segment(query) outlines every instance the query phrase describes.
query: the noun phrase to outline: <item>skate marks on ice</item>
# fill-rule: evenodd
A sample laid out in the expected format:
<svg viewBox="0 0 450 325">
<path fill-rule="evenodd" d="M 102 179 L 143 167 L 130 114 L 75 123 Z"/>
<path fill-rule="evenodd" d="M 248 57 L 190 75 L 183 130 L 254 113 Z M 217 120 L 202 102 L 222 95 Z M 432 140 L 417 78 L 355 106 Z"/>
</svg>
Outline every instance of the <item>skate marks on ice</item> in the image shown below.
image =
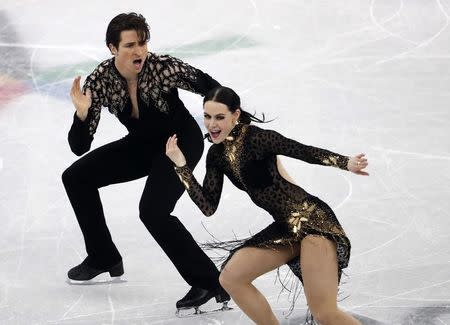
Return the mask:
<svg viewBox="0 0 450 325">
<path fill-rule="evenodd" d="M 447 305 L 437 306 L 409 308 L 404 313 L 404 314 L 398 324 L 421 324 L 444 325 L 450 324 L 450 306 L 448 303 Z"/>
<path fill-rule="evenodd" d="M 297 311 L 296 314 L 303 314 L 303 316 L 289 317 L 288 318 L 281 316 L 283 315 L 276 314 L 280 322 L 280 325 L 321 325 L 310 317 L 306 312 Z M 353 313 L 349 313 L 354 317 L 360 321 L 364 325 L 387 325 L 389 324 L 378 320 L 365 316 Z"/>
<path fill-rule="evenodd" d="M 367 325 L 379 325 L 383 324 L 402 325 L 414 325 L 418 324 L 437 325 L 446 325 L 450 324 L 450 305 L 444 303 L 439 306 L 417 307 L 393 306 L 371 307 L 369 314 L 384 315 L 384 319 L 389 319 L 388 323 L 377 321 L 375 319 L 353 313 L 351 313 L 354 317 L 361 321 L 362 324 Z"/>
<path fill-rule="evenodd" d="M 330 200 L 351 216 L 359 216 L 358 212 L 370 211 L 369 219 L 375 222 L 370 235 L 378 235 L 380 240 L 371 242 L 365 231 L 368 222 L 354 223 L 357 218 L 343 218 L 350 232 L 354 232 L 355 253 L 350 271 L 364 277 L 360 282 L 352 281 L 349 290 L 352 295 L 343 305 L 365 324 L 415 324 L 450 324 L 448 309 L 449 292 L 446 288 L 432 287 L 433 297 L 414 291 L 415 306 L 401 306 L 397 296 L 380 308 L 379 302 L 356 309 L 351 307 L 429 284 L 429 278 L 441 283 L 449 277 L 437 272 L 449 263 L 445 234 L 448 188 L 442 180 L 448 179 L 448 143 L 445 126 L 448 116 L 447 64 L 449 55 L 446 13 L 450 2 L 441 0 L 426 1 L 380 0 L 369 1 L 370 6 L 352 6 L 356 1 L 337 4 L 327 0 L 320 6 L 312 2 L 286 0 L 279 6 L 264 0 L 251 3 L 258 7 L 259 16 L 249 35 L 243 38 L 229 36 L 241 32 L 218 20 L 213 33 L 195 28 L 181 45 L 174 41 L 160 50 L 181 58 L 202 58 L 192 61 L 240 90 L 247 89 L 244 96 L 252 109 L 267 111 L 266 107 L 258 104 L 275 98 L 269 115 L 281 117 L 278 121 L 283 129 L 291 129 L 291 135 L 300 136 L 291 126 L 309 114 L 311 129 L 317 132 L 327 130 L 349 140 L 348 145 L 358 149 L 362 142 L 370 145 L 380 186 L 361 185 L 358 180 L 351 178 L 352 194 L 346 201 Z M 67 238 L 75 222 L 59 180 L 53 185 L 39 165 L 47 157 L 45 166 L 60 171 L 63 160 L 73 157 L 61 155 L 66 133 L 60 122 L 66 117 L 61 110 L 72 110 L 67 91 L 72 74 L 91 70 L 102 43 L 65 42 L 64 28 L 55 28 L 59 22 L 80 14 L 78 5 L 61 17 L 51 8 L 59 5 L 52 0 L 30 13 L 25 2 L 4 2 L 2 7 L 12 7 L 0 14 L 1 76 L 6 87 L 0 90 L 0 112 L 15 108 L 15 114 L 1 116 L 2 124 L 20 127 L 16 129 L 1 127 L 0 154 L 4 161 L 0 174 L 0 187 L 6 183 L 0 213 L 6 230 L 11 229 L 11 237 L 3 237 L 0 309 L 0 323 L 11 324 L 51 323 L 66 324 L 231 324 L 244 325 L 252 323 L 237 306 L 233 311 L 180 319 L 175 316 L 175 301 L 181 294 L 173 269 L 149 252 L 145 244 L 139 252 L 164 268 L 138 272 L 127 284 L 115 285 L 105 282 L 69 287 L 64 281 L 64 268 L 56 265 L 70 265 L 72 254 L 64 254 L 71 240 L 80 241 L 80 236 Z M 39 64 L 39 57 L 59 54 L 62 46 L 67 46 L 68 56 L 77 55 L 77 50 L 87 54 L 69 65 Z M 104 31 L 106 15 L 103 8 L 92 4 L 93 11 L 83 13 L 90 17 L 82 23 L 91 27 L 92 34 Z M 283 314 L 288 308 L 274 310 L 282 325 L 301 324 L 305 321 L 304 305 L 300 304 L 286 320 Z M 356 111 L 368 116 L 370 123 L 357 118 L 355 128 L 345 126 L 337 130 L 334 125 L 346 120 L 338 117 Z M 33 89 L 37 93 L 18 104 L 13 80 Z M 18 272 L 28 266 L 48 276 L 37 289 L 31 274 Z M 48 257 L 56 246 L 56 257 L 43 267 L 41 254 L 27 254 L 39 244 Z M 192 26 L 199 26 L 206 16 L 202 2 L 188 4 L 199 18 Z M 157 38 L 171 37 L 183 31 L 162 29 L 154 22 Z M 404 204 L 416 202 L 414 219 L 405 214 L 395 199 Z M 200 237 L 204 230 L 188 215 L 185 220 L 191 227 L 194 237 Z M 394 265 L 408 265 L 418 273 L 409 279 Z M 149 8 L 137 1 L 136 9 L 150 10 L 149 18 L 154 16 L 162 2 Z M 376 276 L 379 269 L 386 269 L 395 276 L 390 282 Z M 262 74 L 264 65 L 271 57 L 278 70 Z M 49 119 L 35 119 L 43 123 L 38 128 L 34 123 L 35 106 Z M 52 137 L 41 137 L 45 141 L 38 143 L 36 135 L 45 133 L 64 140 L 48 144 Z M 280 81 L 287 81 L 296 89 L 292 93 L 277 87 Z M 265 278 L 268 294 L 277 295 L 279 287 L 272 287 L 272 280 Z M 283 106 L 278 97 L 283 95 L 293 107 L 279 113 Z M 391 228 L 409 231 L 393 241 Z M 250 14 L 242 1 L 234 15 Z M 211 6 L 223 10 L 234 5 L 218 1 Z M 22 238 L 15 248 L 3 238 Z M 172 13 L 176 14 L 185 3 L 174 1 Z M 40 240 L 47 229 L 50 246 L 44 246 Z M 155 283 L 163 273 L 171 286 Z M 215 218 L 214 223 L 225 229 L 227 220 Z M 51 26 L 36 35 L 31 33 L 35 27 Z M 284 66 L 294 56 L 297 61 L 295 68 Z M 368 209 L 359 209 L 360 202 L 369 195 L 375 199 L 362 202 Z M 135 238 L 123 242 L 135 251 Z M 433 216 L 422 222 L 418 215 L 428 216 L 431 208 Z M 326 141 L 327 137 L 317 135 L 313 142 Z M 72 41 L 78 29 L 73 29 L 67 39 Z M 188 20 L 173 18 L 182 27 Z M 337 105 L 339 115 L 329 115 Z M 42 48 L 40 44 L 49 44 L 56 49 Z M 24 25 L 22 34 L 12 30 Z M 55 242 L 50 242 L 52 234 L 59 234 Z M 309 100 L 300 101 L 304 90 Z M 46 21 L 47 9 L 54 16 Z M 442 267 L 432 266 L 437 261 L 443 261 Z M 142 268 L 147 269 L 148 261 L 142 260 Z M 99 22 L 96 26 L 89 25 L 88 20 Z M 420 268 L 426 262 L 430 271 Z M 292 56 L 284 56 L 285 47 Z M 55 275 L 61 280 L 53 285 Z M 429 302 L 440 297 L 440 303 Z M 26 142 L 29 153 L 22 149 Z M 128 202 L 131 212 L 136 207 Z M 358 197 L 358 188 L 365 196 Z M 20 263 L 16 266 L 15 251 Z M 229 54 L 224 47 L 234 49 Z M 327 125 L 335 116 L 337 121 Z M 199 125 L 204 123 L 198 114 Z M 6 224 L 5 215 L 12 221 Z M 192 99 L 190 107 L 197 107 Z M 142 233 L 140 223 L 136 231 Z M 33 17 L 39 17 L 36 26 Z M 419 177 L 421 184 L 413 183 Z M 241 212 L 236 208 L 230 214 Z M 257 59 L 263 53 L 264 60 Z"/>
<path fill-rule="evenodd" d="M 121 307 L 111 305 L 110 308 L 90 313 L 77 313 L 70 316 L 71 311 L 66 315 L 60 319 L 49 321 L 48 324 L 150 324 L 154 324 L 177 325 L 182 324 L 186 325 L 237 324 L 247 324 L 248 322 L 245 315 L 240 312 L 233 313 L 234 309 L 224 314 L 218 311 L 211 311 L 196 315 L 186 316 L 181 319 L 167 310 L 168 301 L 137 305 L 132 307 L 119 308 Z M 80 296 L 80 301 L 84 298 Z M 73 309 L 76 309 L 76 304 Z"/>
<path fill-rule="evenodd" d="M 359 315 L 351 313 L 352 316 L 358 320 L 364 325 L 388 325 L 388 324 L 362 315 Z"/>
</svg>

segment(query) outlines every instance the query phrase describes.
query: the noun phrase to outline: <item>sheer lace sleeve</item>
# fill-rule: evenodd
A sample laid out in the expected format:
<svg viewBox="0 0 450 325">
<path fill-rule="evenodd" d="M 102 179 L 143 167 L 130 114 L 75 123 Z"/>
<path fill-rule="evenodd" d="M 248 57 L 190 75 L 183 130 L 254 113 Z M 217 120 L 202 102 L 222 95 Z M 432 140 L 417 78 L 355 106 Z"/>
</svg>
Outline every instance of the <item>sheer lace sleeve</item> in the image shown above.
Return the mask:
<svg viewBox="0 0 450 325">
<path fill-rule="evenodd" d="M 301 160 L 312 164 L 316 164 L 335 167 L 345 170 L 347 170 L 347 165 L 349 157 L 345 156 L 323 149 L 306 145 L 285 137 L 277 132 L 272 130 L 264 130 L 258 128 L 258 132 L 252 137 L 252 140 L 255 144 L 257 148 L 261 148 L 264 152 L 264 154 L 268 154 L 283 155 Z"/>
<path fill-rule="evenodd" d="M 68 135 L 68 140 L 72 151 L 79 156 L 90 150 L 90 147 L 93 140 L 93 136 L 96 131 L 100 119 L 100 115 L 106 86 L 101 78 L 101 74 L 103 71 L 103 67 L 99 66 L 96 70 L 87 77 L 83 87 L 83 93 L 85 94 L 87 89 L 90 89 L 92 94 L 92 103 L 85 121 L 81 121 L 75 113 L 73 123 Z"/>
<path fill-rule="evenodd" d="M 179 88 L 200 94 L 204 96 L 210 90 L 220 85 L 217 81 L 207 74 L 174 57 L 167 55 L 159 56 L 163 67 L 161 79 L 166 80 L 162 83 L 167 87 L 172 88 Z"/>
<path fill-rule="evenodd" d="M 223 173 L 214 163 L 210 149 L 207 158 L 207 168 L 205 177 L 203 183 L 203 187 L 199 184 L 192 173 L 191 169 L 186 165 L 182 167 L 175 167 L 175 170 L 186 189 L 193 202 L 198 206 L 204 215 L 211 216 L 216 210 L 219 203 L 223 185 Z"/>
</svg>

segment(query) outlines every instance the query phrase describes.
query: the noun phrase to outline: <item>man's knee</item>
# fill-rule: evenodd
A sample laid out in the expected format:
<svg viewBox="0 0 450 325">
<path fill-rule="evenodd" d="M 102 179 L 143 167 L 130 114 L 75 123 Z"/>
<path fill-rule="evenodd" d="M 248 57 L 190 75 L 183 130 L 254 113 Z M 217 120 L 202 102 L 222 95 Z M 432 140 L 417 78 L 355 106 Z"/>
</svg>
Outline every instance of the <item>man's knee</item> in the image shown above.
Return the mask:
<svg viewBox="0 0 450 325">
<path fill-rule="evenodd" d="M 65 170 L 62 174 L 62 181 L 65 187 L 70 187 L 74 184 L 79 183 L 81 175 L 80 169 L 74 164 L 73 164 Z"/>
<path fill-rule="evenodd" d="M 96 178 L 94 174 L 86 167 L 78 161 L 75 162 L 63 172 L 62 177 L 62 181 L 66 189 L 73 188 L 78 188 L 79 186 L 86 187 L 94 187 L 98 188 L 100 187 L 96 182 Z"/>
<path fill-rule="evenodd" d="M 167 218 L 171 214 L 174 209 L 177 202 L 182 193 L 177 193 L 174 188 L 172 191 L 163 191 L 159 192 L 155 190 L 150 192 L 144 192 L 140 200 L 139 205 L 139 212 L 140 218 L 144 223 L 149 222 L 156 222 L 162 218 Z M 157 184 L 152 184 L 153 186 L 157 186 Z M 161 186 L 165 184 L 158 184 Z"/>
<path fill-rule="evenodd" d="M 143 222 L 150 232 L 154 231 L 158 231 L 159 228 L 164 228 L 169 221 L 170 223 L 170 218 L 176 218 L 170 215 L 173 209 L 164 202 L 158 202 L 158 204 L 154 203 L 155 204 L 149 204 L 145 202 L 141 201 L 139 205 L 139 219 Z"/>
</svg>

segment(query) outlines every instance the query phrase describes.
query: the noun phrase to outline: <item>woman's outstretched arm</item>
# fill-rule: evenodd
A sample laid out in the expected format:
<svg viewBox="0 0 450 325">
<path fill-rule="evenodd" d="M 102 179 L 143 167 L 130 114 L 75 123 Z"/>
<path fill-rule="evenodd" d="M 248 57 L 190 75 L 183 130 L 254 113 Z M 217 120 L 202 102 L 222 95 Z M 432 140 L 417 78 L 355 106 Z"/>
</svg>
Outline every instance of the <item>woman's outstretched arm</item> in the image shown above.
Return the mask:
<svg viewBox="0 0 450 325">
<path fill-rule="evenodd" d="M 363 169 L 368 166 L 368 162 L 364 154 L 359 154 L 353 157 L 344 156 L 324 149 L 306 145 L 292 139 L 287 138 L 275 131 L 271 130 L 264 130 L 259 128 L 252 138 L 253 143 L 257 148 L 261 148 L 264 154 L 268 154 L 283 155 L 301 160 L 313 164 L 317 164 L 327 166 L 331 166 L 350 171 L 360 175 L 369 175 Z"/>
</svg>

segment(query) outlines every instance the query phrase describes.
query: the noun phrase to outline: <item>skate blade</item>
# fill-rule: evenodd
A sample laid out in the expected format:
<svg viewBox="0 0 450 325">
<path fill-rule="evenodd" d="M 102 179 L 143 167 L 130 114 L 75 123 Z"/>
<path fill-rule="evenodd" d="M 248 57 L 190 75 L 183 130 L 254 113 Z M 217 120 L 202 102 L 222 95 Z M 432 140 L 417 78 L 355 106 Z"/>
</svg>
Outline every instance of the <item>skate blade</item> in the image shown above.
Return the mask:
<svg viewBox="0 0 450 325">
<path fill-rule="evenodd" d="M 191 317 L 200 315 L 206 313 L 203 311 L 199 309 L 201 308 L 197 307 L 194 307 L 190 308 L 185 308 L 177 309 L 175 315 L 179 318 Z"/>
<path fill-rule="evenodd" d="M 67 278 L 66 281 L 69 285 L 103 285 L 117 283 L 123 283 L 128 281 L 126 280 L 121 278 L 121 276 L 117 277 L 110 277 L 108 273 L 106 272 L 105 272 L 89 280 L 82 280 L 80 281 Z"/>
<path fill-rule="evenodd" d="M 189 308 L 183 309 L 178 309 L 175 314 L 179 318 L 195 317 L 198 316 L 212 314 L 220 312 L 229 311 L 234 309 L 225 305 L 224 306 L 218 309 L 212 310 L 202 310 L 198 307 Z"/>
<path fill-rule="evenodd" d="M 223 306 L 223 307 L 216 310 L 211 311 L 213 312 L 226 311 L 234 310 L 233 309 L 233 308 L 228 306 Z"/>
</svg>

